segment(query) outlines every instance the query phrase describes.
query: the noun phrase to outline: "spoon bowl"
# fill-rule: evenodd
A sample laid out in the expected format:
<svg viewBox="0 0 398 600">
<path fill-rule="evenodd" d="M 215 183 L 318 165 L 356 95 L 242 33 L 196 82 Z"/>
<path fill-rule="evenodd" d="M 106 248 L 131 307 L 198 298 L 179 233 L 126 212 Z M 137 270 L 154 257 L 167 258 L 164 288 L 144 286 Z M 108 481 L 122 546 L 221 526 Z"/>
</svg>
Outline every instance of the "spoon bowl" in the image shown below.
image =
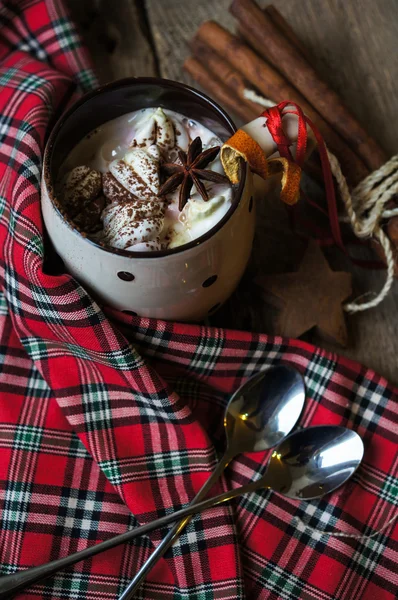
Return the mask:
<svg viewBox="0 0 398 600">
<path fill-rule="evenodd" d="M 257 452 L 266 450 L 275 446 L 290 433 L 297 422 L 303 409 L 305 398 L 305 385 L 302 375 L 295 369 L 286 365 L 279 365 L 260 372 L 252 377 L 236 391 L 230 399 L 225 413 L 224 422 L 227 439 L 227 452 L 232 455 L 247 452 Z"/>
<path fill-rule="evenodd" d="M 330 425 L 321 425 L 298 431 L 284 439 L 272 454 L 266 474 L 263 478 L 265 486 L 290 498 L 307 500 L 316 499 L 335 490 L 351 477 L 362 461 L 364 450 L 363 442 L 357 433 L 346 428 Z"/>
</svg>

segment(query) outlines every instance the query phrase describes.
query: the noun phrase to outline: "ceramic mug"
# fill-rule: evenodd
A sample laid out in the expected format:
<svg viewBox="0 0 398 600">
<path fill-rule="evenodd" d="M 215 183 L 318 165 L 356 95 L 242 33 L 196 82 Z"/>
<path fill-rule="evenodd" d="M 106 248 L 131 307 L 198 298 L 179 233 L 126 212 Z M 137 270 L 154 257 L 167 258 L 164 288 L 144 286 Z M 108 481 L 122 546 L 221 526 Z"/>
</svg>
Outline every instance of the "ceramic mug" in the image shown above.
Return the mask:
<svg viewBox="0 0 398 600">
<path fill-rule="evenodd" d="M 60 119 L 51 133 L 44 154 L 41 201 L 44 222 L 54 248 L 63 261 L 68 272 L 74 277 L 101 303 L 120 310 L 146 317 L 185 321 L 198 321 L 215 312 L 229 297 L 237 285 L 246 267 L 251 251 L 254 233 L 255 217 L 251 172 L 243 165 L 240 182 L 233 191 L 233 202 L 228 212 L 210 231 L 189 243 L 169 250 L 149 252 L 134 252 L 102 247 L 81 234 L 64 212 L 54 193 L 54 186 L 60 166 L 72 148 L 88 133 L 105 122 L 138 109 L 159 106 L 179 112 L 203 124 L 224 141 L 236 131 L 233 122 L 223 109 L 203 93 L 181 83 L 157 78 L 130 78 L 114 82 L 86 95 L 76 102 Z"/>
</svg>

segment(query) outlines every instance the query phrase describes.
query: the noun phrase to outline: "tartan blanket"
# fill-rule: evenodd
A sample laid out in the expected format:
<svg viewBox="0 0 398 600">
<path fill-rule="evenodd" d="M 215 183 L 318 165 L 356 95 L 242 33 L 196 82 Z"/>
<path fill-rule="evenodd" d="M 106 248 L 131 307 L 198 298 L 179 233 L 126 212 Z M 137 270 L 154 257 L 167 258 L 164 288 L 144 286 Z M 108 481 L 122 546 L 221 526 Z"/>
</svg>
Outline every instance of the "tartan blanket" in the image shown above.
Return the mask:
<svg viewBox="0 0 398 600">
<path fill-rule="evenodd" d="M 151 572 L 136 598 L 186 600 L 244 599 L 393 600 L 398 593 L 397 448 L 397 392 L 385 379 L 362 366 L 299 341 L 195 325 L 182 325 L 123 315 L 101 308 L 73 278 L 50 268 L 40 209 L 39 189 L 42 153 L 49 127 L 71 99 L 96 85 L 89 58 L 60 0 L 0 0 L 0 449 L 0 559 L 2 575 L 62 557 L 187 505 L 209 475 L 225 442 L 221 420 L 229 395 L 257 370 L 282 362 L 296 366 L 305 376 L 308 397 L 300 425 L 337 423 L 357 430 L 366 446 L 363 464 L 349 483 L 322 500 L 307 502 L 294 501 L 265 490 L 197 515 L 174 546 Z M 85 561 L 21 593 L 17 598 L 40 599 L 112 600 L 117 597 L 165 534 L 163 529 Z M 242 485 L 265 470 L 267 454 L 249 454 L 233 461 L 215 492 Z"/>
</svg>

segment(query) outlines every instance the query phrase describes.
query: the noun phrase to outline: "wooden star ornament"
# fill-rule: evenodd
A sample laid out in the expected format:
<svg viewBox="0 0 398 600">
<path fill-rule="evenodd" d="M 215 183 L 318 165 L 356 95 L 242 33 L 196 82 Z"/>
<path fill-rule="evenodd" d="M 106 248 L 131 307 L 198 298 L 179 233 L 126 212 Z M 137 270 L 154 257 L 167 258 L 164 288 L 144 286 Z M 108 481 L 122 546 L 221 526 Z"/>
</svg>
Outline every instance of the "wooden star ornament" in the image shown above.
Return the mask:
<svg viewBox="0 0 398 600">
<path fill-rule="evenodd" d="M 316 241 L 310 241 L 301 264 L 297 272 L 260 276 L 254 281 L 262 287 L 266 301 L 281 308 L 275 323 L 275 333 L 283 336 L 296 338 L 314 328 L 324 338 L 343 346 L 347 345 L 347 333 L 342 303 L 352 294 L 352 278 L 350 273 L 332 271 Z"/>
</svg>

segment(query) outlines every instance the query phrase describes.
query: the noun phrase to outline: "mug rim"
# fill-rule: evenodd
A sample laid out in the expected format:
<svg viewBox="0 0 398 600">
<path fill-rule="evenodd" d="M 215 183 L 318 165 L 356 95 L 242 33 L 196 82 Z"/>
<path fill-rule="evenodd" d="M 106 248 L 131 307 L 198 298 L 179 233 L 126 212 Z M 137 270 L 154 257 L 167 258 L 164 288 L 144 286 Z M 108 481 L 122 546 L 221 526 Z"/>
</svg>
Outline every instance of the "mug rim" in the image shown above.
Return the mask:
<svg viewBox="0 0 398 600">
<path fill-rule="evenodd" d="M 160 85 L 172 88 L 182 89 L 210 104 L 213 109 L 219 113 L 231 130 L 231 136 L 237 131 L 235 123 L 220 105 L 204 93 L 184 83 L 158 77 L 130 77 L 120 79 L 104 84 L 93 90 L 84 94 L 65 111 L 57 121 L 50 133 L 45 149 L 43 161 L 43 177 L 49 199 L 53 208 L 66 226 L 85 241 L 97 248 L 109 253 L 134 259 L 155 258 L 170 256 L 187 251 L 198 246 L 214 236 L 230 219 L 240 204 L 246 180 L 246 170 L 242 164 L 242 176 L 237 186 L 233 191 L 233 202 L 224 216 L 209 230 L 197 238 L 185 244 L 170 249 L 144 252 L 140 251 L 130 251 L 106 246 L 91 239 L 75 225 L 68 215 L 61 209 L 55 197 L 50 166 L 53 147 L 59 132 L 69 117 L 82 105 L 106 91 L 136 84 Z"/>
</svg>

